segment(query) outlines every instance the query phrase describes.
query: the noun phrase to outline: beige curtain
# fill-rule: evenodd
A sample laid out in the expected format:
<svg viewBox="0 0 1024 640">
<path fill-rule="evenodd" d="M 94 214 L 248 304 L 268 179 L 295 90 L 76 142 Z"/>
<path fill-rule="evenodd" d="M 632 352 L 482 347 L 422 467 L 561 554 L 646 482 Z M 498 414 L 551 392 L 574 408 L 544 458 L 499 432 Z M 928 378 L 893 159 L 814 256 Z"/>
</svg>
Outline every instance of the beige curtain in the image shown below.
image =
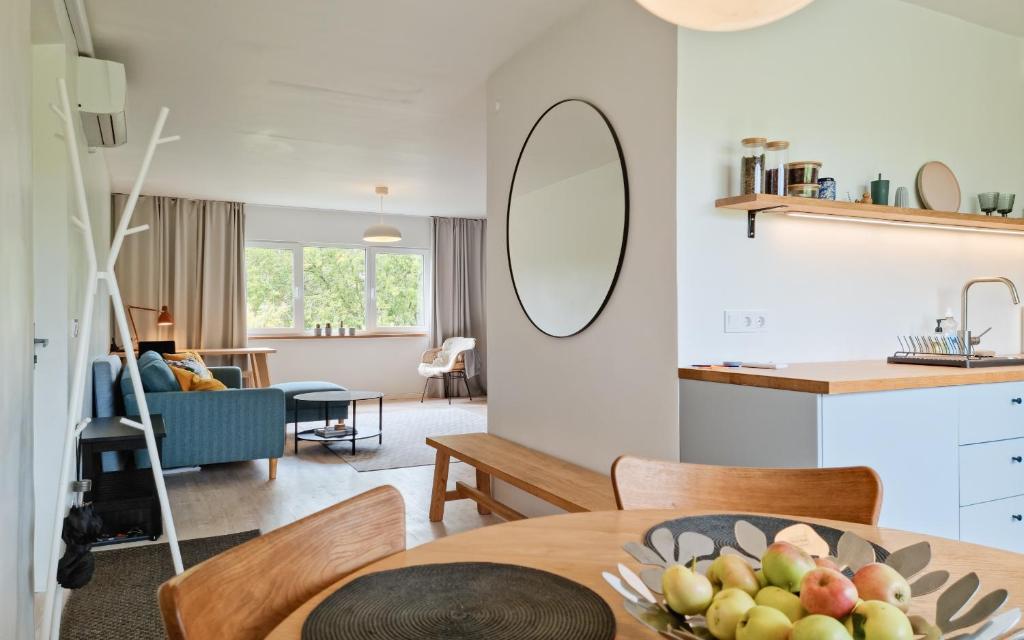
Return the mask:
<svg viewBox="0 0 1024 640">
<path fill-rule="evenodd" d="M 244 258 L 245 204 L 158 196 L 141 196 L 132 219 L 132 226 L 149 225 L 149 230 L 126 237 L 116 268 L 116 272 L 125 304 L 158 309 L 167 305 L 176 323 L 170 327 L 157 327 L 155 312 L 133 311 L 140 340 L 174 340 L 178 348 L 225 348 L 246 346 L 246 322 Z M 119 219 L 127 198 L 125 194 L 113 194 L 113 215 Z"/>
<path fill-rule="evenodd" d="M 466 359 L 467 374 L 471 377 L 470 384 L 482 394 L 486 394 L 486 324 L 485 303 L 486 221 L 481 219 L 434 217 L 433 222 L 432 247 L 433 259 L 433 320 L 431 328 L 431 346 L 440 346 L 444 339 L 451 337 L 471 337 L 477 340 L 477 350 Z M 465 390 L 456 385 L 456 391 L 464 394 Z"/>
</svg>

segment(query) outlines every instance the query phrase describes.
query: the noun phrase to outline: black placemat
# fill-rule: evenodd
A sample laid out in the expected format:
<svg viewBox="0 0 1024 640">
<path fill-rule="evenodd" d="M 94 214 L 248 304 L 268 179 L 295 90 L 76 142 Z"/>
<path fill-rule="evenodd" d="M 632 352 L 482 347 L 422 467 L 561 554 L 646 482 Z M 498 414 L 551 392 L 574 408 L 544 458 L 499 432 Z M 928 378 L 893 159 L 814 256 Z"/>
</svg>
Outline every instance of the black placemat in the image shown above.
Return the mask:
<svg viewBox="0 0 1024 640">
<path fill-rule="evenodd" d="M 422 640 L 434 638 L 457 640 L 611 640 L 615 635 L 615 618 L 608 604 L 589 588 L 554 574 L 521 566 L 487 563 L 453 563 L 415 566 L 366 575 L 346 584 L 320 604 L 304 622 L 302 640 Z"/>
<path fill-rule="evenodd" d="M 744 520 L 762 530 L 766 535 L 769 545 L 773 542 L 777 534 L 784 529 L 795 524 L 806 524 L 816 531 L 829 545 L 831 555 L 835 556 L 837 544 L 844 531 L 830 527 L 791 519 L 741 514 L 718 514 L 714 515 L 685 517 L 667 521 L 652 527 L 644 534 L 643 543 L 652 549 L 651 535 L 654 530 L 661 528 L 668 528 L 676 541 L 682 532 L 697 532 L 710 537 L 715 543 L 714 557 L 718 555 L 723 546 L 729 546 L 735 549 L 740 549 L 735 537 L 735 525 L 737 521 Z M 890 553 L 879 545 L 872 543 L 875 550 L 877 562 L 884 561 Z M 674 552 L 678 553 L 678 541 Z"/>
</svg>

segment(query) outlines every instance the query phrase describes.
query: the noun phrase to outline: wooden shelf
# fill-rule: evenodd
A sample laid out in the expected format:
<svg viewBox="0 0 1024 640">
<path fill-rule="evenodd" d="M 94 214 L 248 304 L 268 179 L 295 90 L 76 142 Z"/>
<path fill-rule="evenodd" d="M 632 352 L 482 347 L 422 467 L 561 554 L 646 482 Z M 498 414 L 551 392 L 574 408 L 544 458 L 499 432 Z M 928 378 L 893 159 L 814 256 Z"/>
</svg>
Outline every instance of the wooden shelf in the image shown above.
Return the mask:
<svg viewBox="0 0 1024 640">
<path fill-rule="evenodd" d="M 1024 219 L 896 207 L 796 197 L 755 194 L 718 199 L 715 207 L 748 212 L 748 237 L 754 238 L 756 213 L 768 213 L 862 222 L 887 223 L 902 226 L 917 226 L 966 231 L 979 231 L 997 233 L 1024 234 Z"/>
</svg>

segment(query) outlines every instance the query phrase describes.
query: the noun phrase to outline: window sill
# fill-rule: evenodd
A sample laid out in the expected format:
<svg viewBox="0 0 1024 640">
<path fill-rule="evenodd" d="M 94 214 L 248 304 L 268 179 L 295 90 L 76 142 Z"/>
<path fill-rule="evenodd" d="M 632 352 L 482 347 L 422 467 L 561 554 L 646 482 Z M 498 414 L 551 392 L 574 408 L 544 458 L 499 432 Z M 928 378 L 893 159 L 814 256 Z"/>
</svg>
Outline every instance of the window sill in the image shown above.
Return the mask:
<svg viewBox="0 0 1024 640">
<path fill-rule="evenodd" d="M 390 338 L 423 337 L 427 336 L 427 332 L 376 332 L 374 333 L 365 333 L 348 336 L 337 335 L 329 336 L 320 336 L 301 334 L 274 334 L 252 335 L 247 336 L 249 340 L 334 340 L 357 339 Z"/>
</svg>

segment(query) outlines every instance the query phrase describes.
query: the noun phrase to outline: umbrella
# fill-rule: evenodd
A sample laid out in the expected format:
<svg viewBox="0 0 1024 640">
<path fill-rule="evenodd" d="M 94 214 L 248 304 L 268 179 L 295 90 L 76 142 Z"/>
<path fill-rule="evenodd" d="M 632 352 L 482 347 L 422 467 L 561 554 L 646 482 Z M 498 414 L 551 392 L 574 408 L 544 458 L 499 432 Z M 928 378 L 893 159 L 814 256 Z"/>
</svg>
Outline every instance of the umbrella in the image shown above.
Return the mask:
<svg viewBox="0 0 1024 640">
<path fill-rule="evenodd" d="M 57 582 L 66 589 L 76 589 L 85 586 L 90 580 L 94 571 L 94 559 L 91 548 L 101 532 L 102 520 L 94 511 L 92 505 L 72 506 L 63 522 L 62 539 L 66 546 L 65 553 L 58 563 L 57 572 Z"/>
</svg>

